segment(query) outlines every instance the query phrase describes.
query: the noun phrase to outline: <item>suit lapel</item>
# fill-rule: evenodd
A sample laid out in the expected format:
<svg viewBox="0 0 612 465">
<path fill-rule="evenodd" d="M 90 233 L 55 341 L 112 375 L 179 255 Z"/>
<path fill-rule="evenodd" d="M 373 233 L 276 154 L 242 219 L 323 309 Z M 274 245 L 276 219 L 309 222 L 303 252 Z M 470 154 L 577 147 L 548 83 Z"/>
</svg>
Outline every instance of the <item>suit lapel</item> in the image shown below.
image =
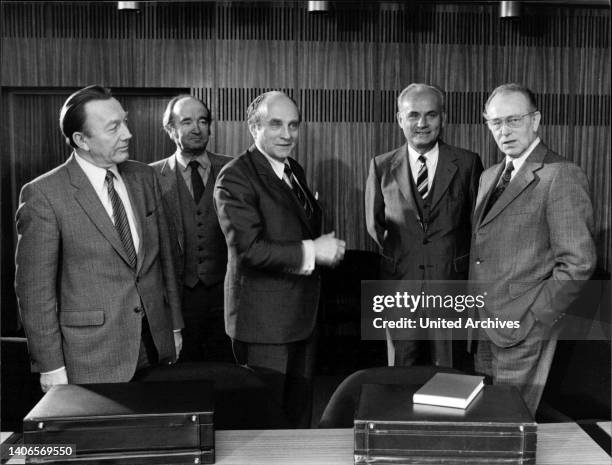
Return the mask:
<svg viewBox="0 0 612 465">
<path fill-rule="evenodd" d="M 442 143 L 438 143 L 439 150 L 438 161 L 435 174 L 434 173 L 435 185 L 433 192 L 431 202 L 431 210 L 433 210 L 441 199 L 448 189 L 450 184 L 458 169 L 455 163 L 456 157 L 449 149 L 447 145 Z"/>
<path fill-rule="evenodd" d="M 390 171 L 396 182 L 396 184 L 407 202 L 407 208 L 411 211 L 420 222 L 419 210 L 411 187 L 412 182 L 410 178 L 410 171 L 407 146 L 405 145 L 398 149 L 391 164 Z"/>
<path fill-rule="evenodd" d="M 140 271 L 146 255 L 146 248 L 144 244 L 143 224 L 146 217 L 145 195 L 142 189 L 144 184 L 141 180 L 136 178 L 137 175 L 120 164 L 117 166 L 126 187 L 134 215 L 137 232 L 140 239 L 139 244 L 139 248 L 137 252 L 137 272 Z"/>
<path fill-rule="evenodd" d="M 482 215 L 484 211 L 484 207 L 488 204 L 489 200 L 497 181 L 501 175 L 505 165 L 503 162 L 496 165 L 490 169 L 485 171 L 482 175 L 481 183 L 480 183 L 474 215 L 476 220 L 474 224 L 479 225 L 481 224 L 483 220 Z"/>
<path fill-rule="evenodd" d="M 543 163 L 544 158 L 547 152 L 547 147 L 540 143 L 527 158 L 522 166 L 508 185 L 499 198 L 492 206 L 489 212 L 483 220 L 483 224 L 488 223 L 498 215 L 517 197 L 534 181 L 535 177 L 534 172 L 541 168 Z M 502 169 L 505 169 L 505 163 L 502 163 Z"/>
<path fill-rule="evenodd" d="M 161 169 L 160 186 L 162 191 L 162 195 L 171 211 L 166 213 L 171 215 L 177 234 L 177 239 L 180 250 L 184 250 L 184 235 L 182 214 L 182 210 L 179 198 L 178 187 L 178 180 L 177 176 L 181 176 L 181 172 L 177 172 L 177 167 L 176 156 L 174 155 L 166 159 Z"/>
<path fill-rule="evenodd" d="M 103 236 L 123 259 L 129 265 L 129 260 L 116 230 L 106 210 L 102 204 L 89 180 L 72 155 L 66 163 L 66 167 L 68 172 L 71 184 L 77 189 L 74 195 L 76 200 L 93 223 Z"/>
<path fill-rule="evenodd" d="M 267 185 L 280 193 L 284 201 L 291 206 L 291 210 L 296 212 L 299 217 L 313 235 L 318 236 L 318 231 L 313 231 L 311 223 L 306 216 L 304 210 L 288 185 L 276 175 L 272 167 L 264 155 L 260 153 L 256 147 L 252 146 L 249 150 L 257 171 L 259 175 L 267 179 Z M 313 209 L 317 210 L 318 206 L 312 195 L 306 187 L 305 180 L 298 179 L 304 188 L 313 204 Z M 289 163 L 292 163 L 291 158 Z"/>
</svg>

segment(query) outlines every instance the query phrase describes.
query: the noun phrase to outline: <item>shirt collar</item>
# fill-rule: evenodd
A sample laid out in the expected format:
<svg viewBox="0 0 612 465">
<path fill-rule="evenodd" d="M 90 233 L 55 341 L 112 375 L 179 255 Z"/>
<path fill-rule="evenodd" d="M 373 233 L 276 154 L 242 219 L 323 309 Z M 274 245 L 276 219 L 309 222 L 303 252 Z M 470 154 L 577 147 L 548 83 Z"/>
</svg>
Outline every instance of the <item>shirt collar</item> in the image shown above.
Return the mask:
<svg viewBox="0 0 612 465">
<path fill-rule="evenodd" d="M 524 152 L 519 157 L 515 158 L 509 157 L 511 156 L 506 155 L 505 162 L 506 167 L 511 160 L 514 167 L 515 174 L 519 170 L 524 163 L 528 156 L 532 153 L 535 148 L 540 142 L 540 138 L 536 136 L 536 138 Z"/>
<path fill-rule="evenodd" d="M 104 187 L 107 169 L 111 171 L 115 175 L 115 179 L 122 180 L 117 167 L 114 163 L 110 168 L 102 168 L 95 165 L 81 156 L 76 152 L 74 152 L 75 159 L 86 175 L 95 189 L 100 192 Z"/>
<path fill-rule="evenodd" d="M 205 151 L 201 154 L 195 157 L 189 157 L 184 155 L 177 150 L 175 154 L 177 162 L 183 170 L 187 170 L 189 162 L 196 160 L 200 165 L 205 170 L 209 168 L 210 164 L 210 160 L 207 152 Z"/>
<path fill-rule="evenodd" d="M 423 154 L 428 161 L 432 161 L 436 160 L 439 154 L 439 150 L 438 142 L 437 141 L 431 150 Z M 416 164 L 421 154 L 415 150 L 408 144 L 407 145 L 408 149 L 408 153 L 412 164 Z"/>
<path fill-rule="evenodd" d="M 262 155 L 267 159 L 271 166 L 273 170 L 279 179 L 283 179 L 285 165 L 288 161 L 286 163 L 278 160 L 270 156 L 258 146 L 256 145 L 257 148 Z"/>
</svg>

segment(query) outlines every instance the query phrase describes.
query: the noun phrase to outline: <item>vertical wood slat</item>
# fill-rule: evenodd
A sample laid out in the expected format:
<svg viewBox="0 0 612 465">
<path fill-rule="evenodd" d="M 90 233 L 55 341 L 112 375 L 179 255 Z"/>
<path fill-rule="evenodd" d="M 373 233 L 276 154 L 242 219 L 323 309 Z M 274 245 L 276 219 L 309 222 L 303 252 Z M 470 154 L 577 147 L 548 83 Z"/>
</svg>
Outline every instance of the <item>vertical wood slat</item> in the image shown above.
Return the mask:
<svg viewBox="0 0 612 465">
<path fill-rule="evenodd" d="M 305 120 L 297 156 L 307 164 L 309 180 L 322 187 L 321 196 L 333 200 L 326 214 L 343 218 L 335 225 L 346 233 L 350 248 L 371 248 L 369 241 L 363 234 L 362 211 L 345 217 L 341 210 L 355 201 L 354 192 L 362 188 L 368 159 L 403 142 L 395 120 L 395 96 L 410 81 L 427 81 L 441 86 L 448 91 L 448 122 L 444 138 L 449 142 L 478 152 L 488 166 L 500 156 L 481 119 L 482 106 L 490 90 L 501 82 L 520 80 L 537 91 L 543 116 L 542 135 L 550 146 L 581 165 L 590 177 L 595 200 L 601 262 L 609 270 L 610 226 L 610 195 L 609 158 L 610 140 L 607 128 L 610 123 L 609 11 L 600 9 L 527 7 L 520 23 L 499 20 L 496 5 L 455 5 L 441 4 L 410 6 L 402 2 L 343 7 L 326 16 L 309 15 L 302 4 L 287 2 L 254 6 L 244 2 L 144 2 L 140 14 L 119 13 L 112 2 L 3 3 L 2 86 L 77 87 L 97 82 L 114 87 L 184 87 L 212 102 L 217 119 L 211 149 L 237 155 L 251 142 L 244 121 L 245 108 L 258 92 L 270 89 L 286 89 L 301 104 Z M 340 187 L 334 184 L 334 177 L 321 167 L 347 165 Z M 43 110 L 55 115 L 56 107 Z M 338 161 L 328 161 L 334 153 Z"/>
</svg>

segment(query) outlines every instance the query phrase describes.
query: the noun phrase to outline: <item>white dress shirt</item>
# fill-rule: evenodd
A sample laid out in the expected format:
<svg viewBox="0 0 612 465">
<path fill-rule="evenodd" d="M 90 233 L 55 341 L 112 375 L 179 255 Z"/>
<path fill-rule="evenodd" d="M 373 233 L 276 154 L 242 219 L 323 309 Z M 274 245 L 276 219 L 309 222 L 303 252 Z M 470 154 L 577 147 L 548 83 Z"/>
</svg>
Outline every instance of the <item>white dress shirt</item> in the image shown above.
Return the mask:
<svg viewBox="0 0 612 465">
<path fill-rule="evenodd" d="M 505 160 L 505 166 L 507 166 L 510 161 L 512 161 L 514 168 L 511 174 L 511 180 L 514 178 L 516 174 L 523 165 L 525 161 L 535 148 L 540 142 L 540 138 L 538 136 L 523 153 L 519 157 L 515 158 L 506 155 Z"/>
<path fill-rule="evenodd" d="M 315 249 L 313 240 L 302 240 L 302 264 L 299 270 L 290 270 L 296 274 L 309 275 L 313 272 L 315 266 Z M 284 171 L 285 163 L 275 159 L 266 154 L 260 147 L 257 147 L 260 152 L 264 155 L 270 164 L 275 174 L 290 187 L 291 187 L 290 181 L 286 178 Z M 297 182 L 297 179 L 293 179 Z"/>
<path fill-rule="evenodd" d="M 426 158 L 426 162 L 428 177 L 428 192 L 432 191 L 431 190 L 438 162 L 439 154 L 439 149 L 437 141 L 432 149 L 422 155 Z M 419 160 L 421 154 L 408 145 L 409 162 L 414 182 L 416 185 L 419 170 L 422 164 Z"/>
</svg>

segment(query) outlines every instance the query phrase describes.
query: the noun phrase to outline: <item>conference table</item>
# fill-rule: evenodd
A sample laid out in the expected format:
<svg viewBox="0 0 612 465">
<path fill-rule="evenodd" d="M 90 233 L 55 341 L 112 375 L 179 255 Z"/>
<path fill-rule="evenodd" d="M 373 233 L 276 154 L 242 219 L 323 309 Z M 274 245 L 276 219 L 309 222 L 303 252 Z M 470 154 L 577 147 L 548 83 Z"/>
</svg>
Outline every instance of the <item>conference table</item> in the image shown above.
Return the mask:
<svg viewBox="0 0 612 465">
<path fill-rule="evenodd" d="M 310 429 L 308 430 L 239 430 L 219 431 L 215 432 L 216 464 L 221 465 L 353 465 L 353 429 Z M 547 423 L 538 425 L 537 465 L 611 465 L 611 459 L 576 423 Z M 24 463 L 23 459 L 13 458 L 6 464 L 17 464 Z M 2 441 L 8 436 L 3 432 Z"/>
</svg>

